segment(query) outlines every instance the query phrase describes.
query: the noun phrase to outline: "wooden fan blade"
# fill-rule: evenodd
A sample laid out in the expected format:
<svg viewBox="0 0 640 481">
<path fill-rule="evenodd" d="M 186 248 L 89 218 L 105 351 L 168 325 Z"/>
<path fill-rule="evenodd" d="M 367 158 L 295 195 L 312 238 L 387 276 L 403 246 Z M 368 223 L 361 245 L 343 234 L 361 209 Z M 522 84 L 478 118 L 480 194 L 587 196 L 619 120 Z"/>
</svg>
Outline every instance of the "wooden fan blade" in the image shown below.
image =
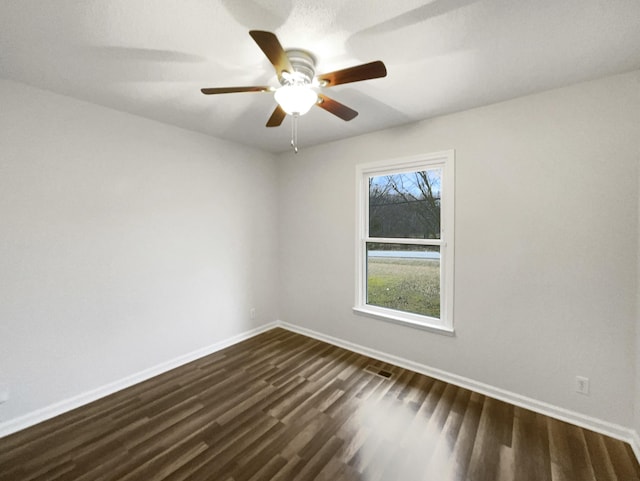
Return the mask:
<svg viewBox="0 0 640 481">
<path fill-rule="evenodd" d="M 283 121 L 286 116 L 286 112 L 278 105 L 267 122 L 266 127 L 276 127 L 281 125 Z"/>
<path fill-rule="evenodd" d="M 350 121 L 358 115 L 358 112 L 322 94 L 318 94 L 319 101 L 316 105 L 346 121 Z"/>
<path fill-rule="evenodd" d="M 202 93 L 207 95 L 218 94 L 232 93 L 247 92 L 266 92 L 271 90 L 271 87 L 267 86 L 249 86 L 245 87 L 233 87 L 211 88 L 205 88 L 201 89 Z"/>
<path fill-rule="evenodd" d="M 360 81 L 377 78 L 385 77 L 387 73 L 386 67 L 382 61 L 375 61 L 369 63 L 340 70 L 324 74 L 317 77 L 320 82 L 326 82 L 326 87 L 331 87 L 336 85 Z"/>
<path fill-rule="evenodd" d="M 283 70 L 291 73 L 293 72 L 293 68 L 286 53 L 275 34 L 267 31 L 251 30 L 249 33 L 273 65 L 275 67 L 278 77 L 281 77 Z"/>
</svg>

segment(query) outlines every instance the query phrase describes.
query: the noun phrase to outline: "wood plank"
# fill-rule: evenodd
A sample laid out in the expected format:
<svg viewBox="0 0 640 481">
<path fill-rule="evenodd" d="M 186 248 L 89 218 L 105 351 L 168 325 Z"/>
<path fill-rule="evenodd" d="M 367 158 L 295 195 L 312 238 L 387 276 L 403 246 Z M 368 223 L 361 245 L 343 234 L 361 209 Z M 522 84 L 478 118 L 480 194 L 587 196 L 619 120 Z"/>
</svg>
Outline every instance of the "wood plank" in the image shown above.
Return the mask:
<svg viewBox="0 0 640 481">
<path fill-rule="evenodd" d="M 274 329 L 18 433 L 0 440 L 0 481 L 161 481 L 259 481 L 263 480 L 298 481 L 385 481 L 398 479 L 414 481 L 640 481 L 640 467 L 628 444 L 428 377 L 282 329 Z M 364 370 L 369 365 L 392 372 L 390 380 Z"/>
</svg>

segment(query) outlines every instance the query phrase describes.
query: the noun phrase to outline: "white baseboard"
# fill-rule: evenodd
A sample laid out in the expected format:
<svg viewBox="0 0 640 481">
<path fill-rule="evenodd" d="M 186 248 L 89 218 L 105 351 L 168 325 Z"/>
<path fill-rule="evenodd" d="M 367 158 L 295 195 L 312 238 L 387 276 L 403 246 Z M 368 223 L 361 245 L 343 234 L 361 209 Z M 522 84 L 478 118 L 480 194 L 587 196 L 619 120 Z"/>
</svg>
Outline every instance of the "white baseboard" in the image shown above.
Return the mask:
<svg viewBox="0 0 640 481">
<path fill-rule="evenodd" d="M 223 349 L 276 327 L 277 323 L 273 322 L 221 341 L 162 363 L 103 386 L 55 403 L 13 419 L 0 423 L 0 438 L 21 430 L 104 397 L 185 364 Z"/>
<path fill-rule="evenodd" d="M 180 366 L 223 349 L 277 327 L 283 328 L 322 341 L 453 384 L 509 403 L 545 415 L 628 442 L 632 448 L 636 456 L 640 461 L 640 435 L 635 430 L 549 404 L 467 378 L 373 349 L 279 320 L 259 327 L 170 360 L 117 381 L 4 422 L 0 424 L 0 438 L 34 425 L 146 380 Z"/>
<path fill-rule="evenodd" d="M 632 449 L 635 455 L 639 462 L 640 462 L 640 437 L 637 430 L 632 430 L 632 438 L 629 442 Z"/>
<path fill-rule="evenodd" d="M 335 345 L 391 364 L 417 372 L 472 391 L 560 420 L 627 442 L 631 445 L 637 457 L 640 461 L 640 437 L 635 430 L 553 405 L 496 387 L 396 356 L 311 330 L 281 321 L 277 321 L 276 325 L 285 329 Z"/>
</svg>

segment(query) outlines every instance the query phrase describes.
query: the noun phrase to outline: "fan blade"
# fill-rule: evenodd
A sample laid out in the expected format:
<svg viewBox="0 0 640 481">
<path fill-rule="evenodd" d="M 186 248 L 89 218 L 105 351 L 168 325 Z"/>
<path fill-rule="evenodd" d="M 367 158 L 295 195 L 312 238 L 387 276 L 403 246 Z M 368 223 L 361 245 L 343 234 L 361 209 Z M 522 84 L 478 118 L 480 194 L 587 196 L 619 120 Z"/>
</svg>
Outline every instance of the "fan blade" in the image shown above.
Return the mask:
<svg viewBox="0 0 640 481">
<path fill-rule="evenodd" d="M 246 87 L 233 87 L 211 88 L 205 88 L 201 89 L 202 93 L 207 95 L 218 94 L 232 93 L 247 92 L 267 92 L 273 90 L 268 86 L 248 86 Z"/>
<path fill-rule="evenodd" d="M 326 87 L 331 87 L 336 85 L 360 81 L 377 78 L 385 77 L 387 73 L 386 67 L 382 61 L 376 61 L 324 74 L 317 77 L 320 82 L 326 82 Z"/>
<path fill-rule="evenodd" d="M 283 121 L 286 116 L 286 112 L 278 105 L 267 122 L 266 127 L 276 127 L 281 125 Z"/>
<path fill-rule="evenodd" d="M 293 74 L 293 68 L 286 53 L 275 34 L 267 31 L 251 30 L 249 33 L 273 65 L 275 67 L 278 77 L 281 77 L 283 70 Z"/>
<path fill-rule="evenodd" d="M 358 115 L 358 112 L 322 94 L 318 94 L 319 101 L 317 105 L 327 111 L 333 114 L 346 121 L 350 121 Z"/>
</svg>

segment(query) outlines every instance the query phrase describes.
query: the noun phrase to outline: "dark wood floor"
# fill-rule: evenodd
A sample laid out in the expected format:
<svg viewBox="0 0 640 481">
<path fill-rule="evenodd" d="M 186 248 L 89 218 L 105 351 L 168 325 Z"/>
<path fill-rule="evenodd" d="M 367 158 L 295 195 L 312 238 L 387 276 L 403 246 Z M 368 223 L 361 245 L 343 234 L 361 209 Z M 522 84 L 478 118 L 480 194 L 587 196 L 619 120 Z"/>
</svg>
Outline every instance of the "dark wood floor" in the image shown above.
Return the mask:
<svg viewBox="0 0 640 481">
<path fill-rule="evenodd" d="M 640 468 L 628 444 L 508 404 L 281 329 L 273 330 L 36 426 L 0 440 L 0 481 L 44 480 L 171 480 L 236 481 L 253 480 L 303 481 L 307 480 L 426 481 L 640 481 Z"/>
</svg>

